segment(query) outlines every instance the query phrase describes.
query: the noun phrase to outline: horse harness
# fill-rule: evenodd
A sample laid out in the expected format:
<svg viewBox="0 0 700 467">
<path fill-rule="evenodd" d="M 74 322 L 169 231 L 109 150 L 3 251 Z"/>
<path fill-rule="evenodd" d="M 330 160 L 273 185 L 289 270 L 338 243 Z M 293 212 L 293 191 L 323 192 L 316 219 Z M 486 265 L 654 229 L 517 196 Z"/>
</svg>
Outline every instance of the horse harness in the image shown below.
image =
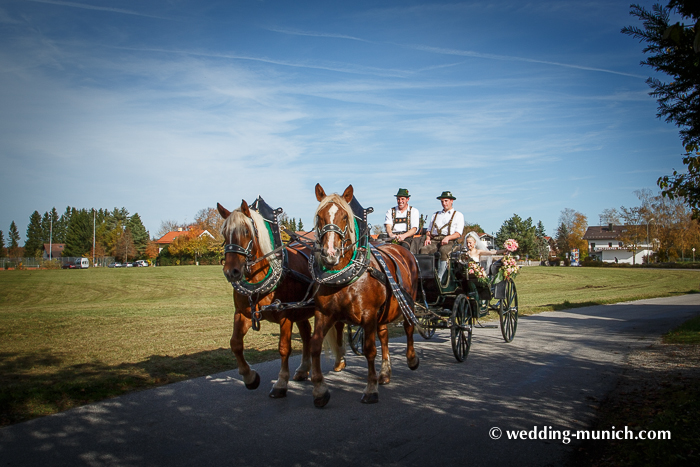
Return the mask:
<svg viewBox="0 0 700 467">
<path fill-rule="evenodd" d="M 271 251 L 253 260 L 253 238 L 260 239 L 259 233 L 255 221 L 251 218 L 251 223 L 253 230 L 253 235 L 245 248 L 240 245 L 233 243 L 231 236 L 228 243 L 224 245 L 224 254 L 230 253 L 242 255 L 246 258 L 245 272 L 240 280 L 230 282 L 234 290 L 240 294 L 248 297 L 251 311 L 252 328 L 256 331 L 260 330 L 260 321 L 262 317 L 262 311 L 256 308 L 260 298 L 274 291 L 288 273 L 292 278 L 310 284 L 314 284 L 309 278 L 289 268 L 287 248 L 282 242 L 277 229 L 271 227 L 270 222 L 276 223 L 277 216 L 282 213 L 282 209 L 273 210 L 259 197 L 251 207 L 257 210 L 269 210 L 273 215 L 274 221 L 263 219 L 274 245 L 279 245 Z M 251 267 L 261 261 L 271 257 L 275 257 L 268 260 L 268 271 L 265 277 L 259 282 L 251 283 L 245 279 L 245 273 L 250 272 Z M 301 254 L 306 256 L 302 251 L 296 250 Z"/>
<path fill-rule="evenodd" d="M 355 246 L 352 259 L 344 268 L 338 271 L 326 270 L 320 265 L 317 256 L 321 249 L 316 248 L 314 254 L 310 256 L 309 261 L 310 268 L 314 281 L 321 285 L 343 287 L 351 284 L 358 280 L 365 272 L 369 272 L 371 277 L 383 283 L 388 284 L 393 296 L 395 297 L 406 320 L 417 326 L 418 321 L 413 312 L 414 301 L 401 285 L 396 281 L 383 258 L 382 253 L 391 259 L 395 266 L 399 281 L 402 281 L 399 265 L 389 254 L 380 250 L 369 242 L 369 229 L 367 225 L 360 234 L 357 219 L 354 218 L 358 240 L 348 246 L 351 248 Z M 345 253 L 344 244 L 350 240 L 345 238 L 347 231 L 347 226 L 343 229 L 334 224 L 326 224 L 321 229 L 317 228 L 317 243 L 320 244 L 324 235 L 331 232 L 338 234 L 341 238 L 341 256 Z M 381 271 L 370 266 L 371 256 L 380 264 Z M 363 214 L 371 212 L 369 207 Z M 388 307 L 388 299 L 383 308 Z M 410 219 L 410 206 L 407 219 Z"/>
</svg>

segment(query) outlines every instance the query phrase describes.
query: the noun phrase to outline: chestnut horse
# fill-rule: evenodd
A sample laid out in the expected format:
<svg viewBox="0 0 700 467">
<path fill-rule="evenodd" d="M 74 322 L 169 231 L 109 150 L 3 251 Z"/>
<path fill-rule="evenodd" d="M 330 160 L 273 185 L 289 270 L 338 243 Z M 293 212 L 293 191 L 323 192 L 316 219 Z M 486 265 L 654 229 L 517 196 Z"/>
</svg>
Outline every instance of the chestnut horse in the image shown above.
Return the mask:
<svg viewBox="0 0 700 467">
<path fill-rule="evenodd" d="M 231 213 L 217 202 L 218 213 L 225 219 L 221 232 L 226 242 L 223 270 L 225 277 L 240 290 L 247 290 L 241 286 L 247 286 L 251 293 L 241 293 L 234 288 L 233 299 L 235 306 L 233 332 L 230 342 L 231 349 L 237 360 L 239 374 L 243 377 L 246 388 L 255 389 L 259 386 L 260 377 L 256 371 L 251 369 L 244 357 L 243 339 L 252 325 L 251 305 L 258 309 L 278 300 L 283 303 L 303 302 L 311 282 L 308 265 L 308 250 L 300 246 L 296 248 L 285 247 L 286 252 L 273 253 L 270 229 L 261 215 L 253 209 L 243 200 L 240 207 Z M 289 378 L 289 361 L 293 322 L 297 325 L 303 343 L 302 360 L 293 377 L 295 381 L 307 380 L 311 363 L 309 347 L 311 332 L 310 319 L 314 312 L 313 304 L 299 308 L 287 308 L 262 311 L 261 318 L 280 325 L 279 351 L 281 360 L 281 371 L 269 394 L 273 398 L 286 397 Z M 334 371 L 341 371 L 345 366 L 342 326 L 334 330 L 340 334 L 339 344 L 330 347 L 335 355 Z M 276 283 L 265 284 L 272 278 Z M 260 293 L 254 293 L 257 287 Z"/>
<path fill-rule="evenodd" d="M 368 232 L 359 232 L 350 204 L 353 199 L 353 186 L 348 186 L 342 196 L 335 194 L 327 195 L 318 183 L 315 189 L 317 199 L 320 203 L 315 215 L 316 243 L 313 260 L 318 262 L 317 268 L 328 279 L 342 277 L 347 270 L 358 274 L 343 283 L 326 281 L 317 275 L 312 261 L 312 272 L 319 286 L 315 296 L 315 326 L 310 345 L 312 361 L 311 379 L 314 385 L 313 393 L 315 407 L 324 407 L 330 399 L 330 393 L 324 381 L 320 363 L 321 348 L 324 337 L 338 322 L 346 322 L 361 326 L 364 330 L 363 352 L 368 363 L 368 377 L 361 401 L 365 403 L 378 403 L 378 379 L 375 367 L 376 348 L 375 339 L 379 326 L 404 318 L 397 299 L 392 294 L 385 277 L 381 277 L 382 268 L 373 255 L 369 255 L 367 242 L 358 242 Z M 407 292 L 412 301 L 416 299 L 418 284 L 418 270 L 415 258 L 407 249 L 396 245 L 387 245 L 382 247 L 383 256 L 391 274 Z M 414 350 L 413 336 L 414 326 L 409 319 L 404 319 L 404 327 L 407 337 L 407 348 L 406 355 L 409 368 L 415 370 L 420 362 Z"/>
</svg>

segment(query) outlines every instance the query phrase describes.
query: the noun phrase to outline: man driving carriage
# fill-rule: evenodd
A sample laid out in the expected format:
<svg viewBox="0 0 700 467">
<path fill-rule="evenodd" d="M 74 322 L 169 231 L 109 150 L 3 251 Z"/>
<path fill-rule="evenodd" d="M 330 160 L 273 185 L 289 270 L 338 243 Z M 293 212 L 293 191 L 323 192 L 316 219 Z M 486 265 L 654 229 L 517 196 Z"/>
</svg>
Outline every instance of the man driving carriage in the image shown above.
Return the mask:
<svg viewBox="0 0 700 467">
<path fill-rule="evenodd" d="M 463 214 L 453 208 L 453 203 L 456 199 L 450 191 L 444 191 L 441 195 L 436 198 L 442 203 L 443 210 L 435 212 L 428 227 L 423 245 L 418 252 L 421 254 L 432 254 L 439 250 L 440 256 L 438 264 L 438 277 L 442 278 L 447 268 L 447 262 L 457 240 L 461 235 L 464 228 L 464 219 Z"/>
<path fill-rule="evenodd" d="M 419 212 L 417 209 L 408 205 L 410 197 L 409 190 L 400 187 L 396 195 L 397 206 L 391 208 L 386 212 L 385 219 L 385 229 L 387 234 L 390 239 L 395 240 L 401 245 L 409 250 L 411 245 L 410 240 L 418 230 L 420 217 Z"/>
</svg>

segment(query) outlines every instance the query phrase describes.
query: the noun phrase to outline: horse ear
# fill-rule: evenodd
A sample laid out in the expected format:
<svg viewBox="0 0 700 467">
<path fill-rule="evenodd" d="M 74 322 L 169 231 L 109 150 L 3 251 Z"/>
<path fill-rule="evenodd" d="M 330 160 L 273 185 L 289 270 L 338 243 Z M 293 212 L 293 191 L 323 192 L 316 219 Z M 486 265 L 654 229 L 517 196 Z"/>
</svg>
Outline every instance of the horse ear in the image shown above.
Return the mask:
<svg viewBox="0 0 700 467">
<path fill-rule="evenodd" d="M 315 189 L 316 197 L 319 202 L 323 200 L 326 196 L 325 190 L 321 187 L 320 183 L 316 183 Z"/>
<path fill-rule="evenodd" d="M 222 204 L 217 203 L 217 209 L 220 215 L 221 215 L 223 219 L 227 219 L 230 215 L 230 211 L 229 211 L 221 205 Z"/>
<path fill-rule="evenodd" d="M 343 194 L 343 197 L 348 204 L 352 201 L 354 191 L 352 185 L 349 185 L 345 190 Z"/>
<path fill-rule="evenodd" d="M 249 207 L 246 201 L 244 200 L 242 200 L 241 207 L 241 212 L 246 216 L 249 218 L 252 218 L 251 215 Z"/>
</svg>

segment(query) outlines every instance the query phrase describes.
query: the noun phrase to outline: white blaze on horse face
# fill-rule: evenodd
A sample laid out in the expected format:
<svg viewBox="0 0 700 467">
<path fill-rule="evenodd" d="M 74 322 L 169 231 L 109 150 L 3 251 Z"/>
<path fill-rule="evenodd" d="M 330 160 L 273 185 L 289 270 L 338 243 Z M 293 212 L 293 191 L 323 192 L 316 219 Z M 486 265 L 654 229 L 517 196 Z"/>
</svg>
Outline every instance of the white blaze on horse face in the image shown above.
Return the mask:
<svg viewBox="0 0 700 467">
<path fill-rule="evenodd" d="M 336 256 L 336 251 L 333 246 L 333 235 L 326 235 L 326 246 L 328 254 L 330 257 Z M 329 224 L 335 224 L 335 216 L 338 211 L 338 207 L 336 204 L 332 204 L 329 209 L 328 213 L 329 215 Z"/>
</svg>

